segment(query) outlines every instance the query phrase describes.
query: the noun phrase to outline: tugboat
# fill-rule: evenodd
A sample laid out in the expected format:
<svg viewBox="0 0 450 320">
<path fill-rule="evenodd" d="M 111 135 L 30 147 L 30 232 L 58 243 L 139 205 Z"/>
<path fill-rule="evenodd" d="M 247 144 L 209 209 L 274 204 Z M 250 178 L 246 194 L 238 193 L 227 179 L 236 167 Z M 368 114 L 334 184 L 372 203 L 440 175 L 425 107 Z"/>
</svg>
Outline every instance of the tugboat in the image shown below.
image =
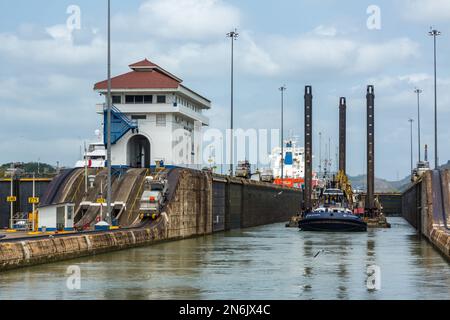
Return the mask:
<svg viewBox="0 0 450 320">
<path fill-rule="evenodd" d="M 359 216 L 353 214 L 351 208 L 352 195 L 351 188 L 344 174 L 338 174 L 336 181 L 332 184 L 340 185 L 343 189 L 330 187 L 322 189 L 318 200 L 319 205 L 311 211 L 304 213 L 298 224 L 301 231 L 322 231 L 345 232 L 363 232 L 367 231 L 367 223 Z"/>
</svg>

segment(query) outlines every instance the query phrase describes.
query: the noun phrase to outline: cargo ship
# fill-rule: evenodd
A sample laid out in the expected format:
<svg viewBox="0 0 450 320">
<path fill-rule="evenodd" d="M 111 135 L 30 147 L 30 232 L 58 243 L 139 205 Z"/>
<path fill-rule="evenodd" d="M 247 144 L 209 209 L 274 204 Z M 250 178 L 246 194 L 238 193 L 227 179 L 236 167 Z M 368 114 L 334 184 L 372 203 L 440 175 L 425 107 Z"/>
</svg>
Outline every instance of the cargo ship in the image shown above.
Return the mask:
<svg viewBox="0 0 450 320">
<path fill-rule="evenodd" d="M 264 172 L 271 171 L 273 176 L 273 183 L 276 184 L 296 188 L 303 188 L 305 171 L 304 164 L 304 148 L 298 146 L 295 139 L 289 139 L 284 142 L 283 154 L 284 152 L 283 160 L 284 158 L 283 169 L 281 167 L 281 147 L 274 147 L 270 156 L 270 168 L 264 169 Z M 318 176 L 316 172 L 313 172 L 313 187 L 318 186 Z M 283 170 L 283 175 L 281 174 L 281 170 Z"/>
</svg>

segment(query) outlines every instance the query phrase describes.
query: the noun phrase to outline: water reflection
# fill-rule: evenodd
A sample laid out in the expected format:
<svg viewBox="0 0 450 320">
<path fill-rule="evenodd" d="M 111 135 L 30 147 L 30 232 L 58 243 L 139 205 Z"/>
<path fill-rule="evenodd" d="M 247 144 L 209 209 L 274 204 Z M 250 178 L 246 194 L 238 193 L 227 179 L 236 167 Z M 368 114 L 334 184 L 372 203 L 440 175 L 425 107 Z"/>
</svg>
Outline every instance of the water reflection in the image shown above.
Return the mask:
<svg viewBox="0 0 450 320">
<path fill-rule="evenodd" d="M 391 218 L 392 229 L 371 230 L 366 233 L 345 234 L 300 232 L 295 229 L 286 229 L 283 224 L 278 224 L 167 243 L 63 262 L 0 273 L 0 299 L 195 299 L 434 299 L 448 299 L 450 291 L 450 265 L 424 240 L 417 237 L 414 230 L 402 218 Z M 367 266 L 378 265 L 381 271 L 381 290 L 369 291 L 366 286 Z M 81 268 L 81 290 L 67 290 L 67 267 L 75 264 Z"/>
</svg>

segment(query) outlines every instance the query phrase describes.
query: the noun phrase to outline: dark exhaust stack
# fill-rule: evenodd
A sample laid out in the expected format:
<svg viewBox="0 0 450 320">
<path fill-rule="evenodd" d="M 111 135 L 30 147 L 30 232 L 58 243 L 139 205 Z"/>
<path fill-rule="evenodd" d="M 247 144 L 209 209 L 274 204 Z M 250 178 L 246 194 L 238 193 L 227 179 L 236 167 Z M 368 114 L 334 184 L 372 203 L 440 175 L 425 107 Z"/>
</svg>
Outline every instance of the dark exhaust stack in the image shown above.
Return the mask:
<svg viewBox="0 0 450 320">
<path fill-rule="evenodd" d="M 305 110 L 305 174 L 305 180 L 304 197 L 305 201 L 304 205 L 307 212 L 312 209 L 312 151 L 312 86 L 305 86 L 304 104 Z"/>
<path fill-rule="evenodd" d="M 367 88 L 367 93 L 366 97 L 367 101 L 367 193 L 365 206 L 366 212 L 370 217 L 374 216 L 375 207 L 374 200 L 374 159 L 375 161 L 374 152 L 374 101 L 375 97 L 374 92 L 374 86 L 370 84 Z"/>
<path fill-rule="evenodd" d="M 346 174 L 346 100 L 345 96 L 340 98 L 339 109 L 339 171 L 340 171 L 344 174 Z"/>
</svg>

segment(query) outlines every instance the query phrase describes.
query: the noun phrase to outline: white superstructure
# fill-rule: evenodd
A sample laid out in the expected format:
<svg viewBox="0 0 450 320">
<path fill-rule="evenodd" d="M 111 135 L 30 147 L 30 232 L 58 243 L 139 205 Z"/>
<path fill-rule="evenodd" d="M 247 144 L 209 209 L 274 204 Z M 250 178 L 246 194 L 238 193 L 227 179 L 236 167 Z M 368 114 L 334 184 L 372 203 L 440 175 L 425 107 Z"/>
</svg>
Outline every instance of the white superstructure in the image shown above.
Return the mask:
<svg viewBox="0 0 450 320">
<path fill-rule="evenodd" d="M 304 178 L 304 147 L 298 147 L 296 141 L 292 140 L 286 140 L 283 149 L 284 153 L 284 157 L 283 176 L 286 178 L 292 178 L 296 179 L 300 178 Z M 273 174 L 274 178 L 281 178 L 281 147 L 275 147 L 272 151 L 271 155 L 269 156 L 271 161 L 271 167 Z"/>
<path fill-rule="evenodd" d="M 90 168 L 101 168 L 105 167 L 106 157 L 106 151 L 102 135 L 100 130 L 96 130 L 97 140 L 89 143 L 85 150 L 84 150 L 82 159 L 78 160 L 75 165 L 75 168 L 80 168 L 86 166 Z"/>
</svg>

